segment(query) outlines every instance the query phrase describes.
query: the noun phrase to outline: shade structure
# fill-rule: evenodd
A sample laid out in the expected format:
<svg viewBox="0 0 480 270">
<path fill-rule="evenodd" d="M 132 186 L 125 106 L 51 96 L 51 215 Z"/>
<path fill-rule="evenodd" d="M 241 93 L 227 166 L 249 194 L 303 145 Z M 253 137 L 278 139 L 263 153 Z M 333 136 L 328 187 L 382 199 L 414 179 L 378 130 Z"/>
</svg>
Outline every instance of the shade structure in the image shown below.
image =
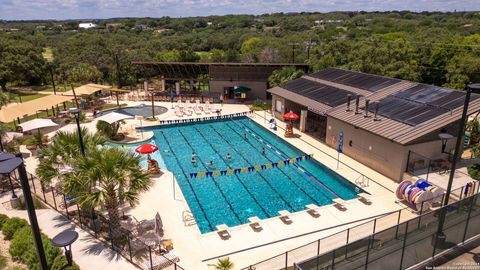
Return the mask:
<svg viewBox="0 0 480 270">
<path fill-rule="evenodd" d="M 8 159 L 1 161 L 0 162 L 0 174 L 8 174 L 15 170 L 18 167 L 23 163 L 23 160 L 24 159 L 13 156 L 13 158 Z"/>
<path fill-rule="evenodd" d="M 234 88 L 234 93 L 247 93 L 247 92 L 251 91 L 251 89 L 247 87 L 243 86 L 239 86 L 239 87 Z"/>
<path fill-rule="evenodd" d="M 299 117 L 299 116 L 291 111 L 289 112 L 284 115 L 284 119 L 287 120 L 293 121 L 298 119 Z"/>
<path fill-rule="evenodd" d="M 7 142 L 11 142 L 15 137 L 22 137 L 23 135 L 22 133 L 16 132 L 7 132 L 5 136 L 3 137 L 3 141 L 9 143 Z"/>
<path fill-rule="evenodd" d="M 140 154 L 150 154 L 158 150 L 158 147 L 154 145 L 150 144 L 143 144 L 135 149 L 136 152 Z"/>
<path fill-rule="evenodd" d="M 79 96 L 82 95 L 91 95 L 99 91 L 104 90 L 109 90 L 113 87 L 112 86 L 96 84 L 90 83 L 73 89 L 75 90 L 75 95 Z M 69 91 L 65 92 L 64 91 L 63 95 L 68 96 L 74 96 L 74 94 L 72 90 Z"/>
<path fill-rule="evenodd" d="M 18 125 L 21 127 L 22 127 L 22 131 L 25 132 L 32 130 L 44 128 L 48 127 L 59 126 L 50 119 L 44 119 L 38 118 L 23 123 Z"/>
<path fill-rule="evenodd" d="M 15 157 L 15 155 L 11 154 L 12 153 L 0 152 L 0 162 L 10 159 L 16 158 Z"/>
<path fill-rule="evenodd" d="M 96 119 L 100 121 L 104 121 L 110 124 L 117 122 L 122 120 L 129 119 L 133 118 L 133 116 L 116 112 L 111 112 L 96 118 Z"/>
<path fill-rule="evenodd" d="M 13 121 L 18 118 L 21 118 L 25 116 L 35 115 L 38 111 L 47 109 L 51 109 L 51 107 L 69 101 L 73 99 L 72 97 L 56 95 L 50 95 L 18 104 L 11 104 L 0 109 L 0 122 L 8 123 Z"/>
</svg>

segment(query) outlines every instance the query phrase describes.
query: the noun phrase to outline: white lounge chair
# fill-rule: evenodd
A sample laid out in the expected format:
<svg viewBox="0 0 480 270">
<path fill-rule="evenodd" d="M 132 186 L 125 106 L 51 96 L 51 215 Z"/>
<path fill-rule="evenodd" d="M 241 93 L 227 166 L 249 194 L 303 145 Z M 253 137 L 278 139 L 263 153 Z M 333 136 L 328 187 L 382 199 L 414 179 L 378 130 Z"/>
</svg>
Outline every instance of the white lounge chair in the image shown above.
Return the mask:
<svg viewBox="0 0 480 270">
<path fill-rule="evenodd" d="M 183 113 L 179 107 L 176 107 L 175 110 L 175 115 L 178 117 L 183 117 Z"/>
<path fill-rule="evenodd" d="M 366 193 L 360 193 L 358 194 L 359 198 L 359 202 L 360 201 L 365 204 L 368 205 L 372 204 L 372 201 L 370 199 L 370 195 Z"/>
<path fill-rule="evenodd" d="M 222 240 L 227 240 L 232 237 L 231 236 L 228 230 L 228 226 L 226 224 L 216 225 L 218 235 L 219 235 Z"/>
<path fill-rule="evenodd" d="M 334 203 L 334 205 L 332 205 L 338 209 L 338 210 L 342 211 L 346 211 L 347 209 L 344 204 L 345 204 L 345 201 L 342 199 L 340 198 L 336 198 L 332 200 Z"/>
<path fill-rule="evenodd" d="M 260 224 L 261 219 L 256 216 L 254 216 L 249 218 L 248 217 L 250 227 L 256 232 L 259 232 L 263 230 L 262 226 Z"/>
<path fill-rule="evenodd" d="M 205 107 L 204 109 L 205 113 L 209 114 L 210 112 L 214 112 L 212 106 L 208 100 L 205 102 Z"/>
<path fill-rule="evenodd" d="M 294 222 L 290 219 L 289 214 L 290 216 L 290 212 L 286 210 L 280 210 L 282 211 L 278 211 L 278 212 L 280 216 L 281 217 L 279 217 L 282 222 L 288 225 Z"/>
<path fill-rule="evenodd" d="M 317 205 L 313 204 L 308 204 L 310 205 L 306 205 L 307 211 L 311 216 L 316 218 L 320 217 L 320 213 L 318 212 L 319 208 Z"/>
<path fill-rule="evenodd" d="M 191 108 L 192 106 L 191 102 L 189 102 L 191 101 L 187 99 L 185 103 L 186 107 L 187 108 Z"/>
</svg>

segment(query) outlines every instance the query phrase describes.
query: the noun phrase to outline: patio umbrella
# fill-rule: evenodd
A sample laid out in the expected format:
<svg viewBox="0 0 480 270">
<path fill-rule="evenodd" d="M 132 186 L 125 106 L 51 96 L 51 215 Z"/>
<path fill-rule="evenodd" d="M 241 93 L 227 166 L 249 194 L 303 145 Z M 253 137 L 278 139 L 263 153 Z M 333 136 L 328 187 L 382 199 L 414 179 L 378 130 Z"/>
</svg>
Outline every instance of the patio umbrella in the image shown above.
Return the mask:
<svg viewBox="0 0 480 270">
<path fill-rule="evenodd" d="M 163 223 L 161 218 L 158 212 L 157 212 L 155 216 L 155 231 L 160 238 L 163 237 Z"/>
<path fill-rule="evenodd" d="M 154 145 L 150 144 L 143 144 L 135 149 L 136 152 L 140 154 L 150 154 L 158 150 L 158 147 Z"/>
<path fill-rule="evenodd" d="M 290 122 L 287 126 L 287 128 L 285 134 L 286 137 L 290 137 L 293 136 L 293 121 L 297 120 L 299 117 L 299 116 L 291 111 L 290 111 L 284 115 L 284 119 L 286 120 L 290 120 Z"/>
<path fill-rule="evenodd" d="M 22 137 L 23 135 L 22 133 L 16 132 L 7 132 L 5 136 L 3 137 L 3 141 L 8 143 L 12 141 L 15 137 Z"/>
<path fill-rule="evenodd" d="M 25 132 L 36 129 L 39 129 L 48 127 L 59 126 L 50 119 L 44 119 L 38 118 L 23 123 L 18 125 L 21 127 L 22 127 L 22 131 Z"/>
<path fill-rule="evenodd" d="M 133 118 L 133 116 L 116 112 L 111 112 L 106 114 L 96 118 L 96 119 L 100 121 L 104 121 L 110 124 L 117 122 L 122 120 L 129 119 Z"/>
<path fill-rule="evenodd" d="M 247 92 L 251 91 L 251 89 L 247 87 L 243 86 L 239 86 L 239 87 L 234 88 L 234 93 L 247 93 Z"/>
</svg>

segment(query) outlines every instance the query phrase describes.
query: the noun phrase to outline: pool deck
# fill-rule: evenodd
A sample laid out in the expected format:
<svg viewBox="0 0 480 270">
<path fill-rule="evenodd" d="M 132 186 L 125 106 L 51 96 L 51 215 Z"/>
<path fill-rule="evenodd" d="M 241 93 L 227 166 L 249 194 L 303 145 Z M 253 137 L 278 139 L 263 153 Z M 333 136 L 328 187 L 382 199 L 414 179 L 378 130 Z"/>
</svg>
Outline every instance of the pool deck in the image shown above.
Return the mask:
<svg viewBox="0 0 480 270">
<path fill-rule="evenodd" d="M 367 187 L 361 187 L 371 195 L 372 205 L 367 205 L 356 199 L 345 201 L 346 211 L 340 211 L 332 205 L 327 205 L 319 208 L 320 217 L 314 218 L 305 211 L 295 212 L 290 215 L 292 223 L 286 226 L 278 217 L 261 220 L 262 231 L 256 232 L 247 224 L 229 228 L 231 238 L 223 241 L 216 232 L 201 234 L 197 226 L 185 226 L 182 219 L 182 211 L 189 211 L 189 207 L 173 177 L 171 172 L 166 171 L 159 177 L 154 178 L 154 184 L 150 190 L 141 195 L 140 204 L 133 209 L 126 209 L 126 213 L 134 215 L 138 220 L 154 218 L 155 214 L 159 211 L 164 225 L 165 237 L 173 240 L 174 247 L 180 258 L 179 265 L 186 269 L 209 269 L 207 264 L 216 261 L 208 259 L 227 254 L 235 264 L 236 270 L 280 254 L 300 246 L 359 224 L 372 217 L 405 208 L 404 205 L 397 204 L 394 192 L 396 185 L 394 181 L 378 173 L 364 165 L 344 155 L 340 155 L 340 165 L 337 170 L 336 150 L 328 147 L 312 137 L 295 130 L 296 134 L 301 134 L 301 138 L 286 138 L 286 140 L 307 154 L 314 154 L 314 158 L 353 183 L 361 177 L 361 173 L 372 179 Z M 283 138 L 284 123 L 276 121 L 280 128 L 276 131 L 269 129 L 269 125 L 265 125 L 264 112 L 256 113 L 251 119 Z M 225 104 L 221 106 L 223 114 L 249 111 L 248 107 L 244 105 L 237 105 Z M 159 116 L 160 120 L 167 120 L 178 119 L 170 108 L 171 103 L 156 102 L 155 105 L 160 105 L 169 108 L 168 112 Z M 358 238 L 371 232 L 371 227 L 360 228 L 353 233 L 350 238 Z M 94 132 L 96 121 L 81 125 Z M 416 215 L 405 210 L 401 220 L 409 219 Z M 139 120 L 126 120 L 126 125 L 139 126 Z M 60 129 L 75 131 L 77 126 L 70 124 Z M 305 259 L 312 255 L 292 254 L 293 258 Z M 325 248 L 343 244 L 339 235 L 339 241 L 334 241 Z M 154 122 L 141 121 L 143 126 L 159 124 Z M 306 233 L 310 234 L 283 241 L 283 239 Z M 130 106 L 148 102 L 128 102 Z M 205 117 L 210 115 L 192 116 L 192 118 Z M 389 221 L 385 222 L 382 226 L 390 225 Z M 33 173 L 32 169 L 27 166 L 28 170 Z M 257 248 L 248 250 L 251 246 Z M 49 136 L 55 135 L 53 131 Z M 267 113 L 267 119 L 271 117 Z M 236 251 L 247 250 L 242 252 Z"/>
</svg>

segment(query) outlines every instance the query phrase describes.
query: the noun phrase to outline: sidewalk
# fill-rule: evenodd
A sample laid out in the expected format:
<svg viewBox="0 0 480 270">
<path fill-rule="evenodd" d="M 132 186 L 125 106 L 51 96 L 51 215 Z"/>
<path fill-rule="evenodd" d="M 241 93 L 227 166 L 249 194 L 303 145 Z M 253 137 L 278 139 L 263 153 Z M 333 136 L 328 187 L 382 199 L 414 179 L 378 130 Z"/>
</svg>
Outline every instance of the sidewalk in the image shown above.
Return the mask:
<svg viewBox="0 0 480 270">
<path fill-rule="evenodd" d="M 49 208 L 36 210 L 36 214 L 41 231 L 51 239 L 59 233 L 65 230 L 76 230 L 79 234 L 79 239 L 72 245 L 73 259 L 79 265 L 81 269 L 90 270 L 138 270 L 138 268 L 129 262 L 119 254 L 86 232 L 79 228 L 73 223 L 52 209 Z M 0 213 L 13 217 L 17 217 L 22 218 L 28 221 L 28 216 L 27 211 L 17 210 L 8 210 L 4 207 L 3 203 L 8 201 L 10 197 L 10 193 L 5 193 L 0 199 Z M 17 194 L 22 193 L 19 189 Z"/>
</svg>

